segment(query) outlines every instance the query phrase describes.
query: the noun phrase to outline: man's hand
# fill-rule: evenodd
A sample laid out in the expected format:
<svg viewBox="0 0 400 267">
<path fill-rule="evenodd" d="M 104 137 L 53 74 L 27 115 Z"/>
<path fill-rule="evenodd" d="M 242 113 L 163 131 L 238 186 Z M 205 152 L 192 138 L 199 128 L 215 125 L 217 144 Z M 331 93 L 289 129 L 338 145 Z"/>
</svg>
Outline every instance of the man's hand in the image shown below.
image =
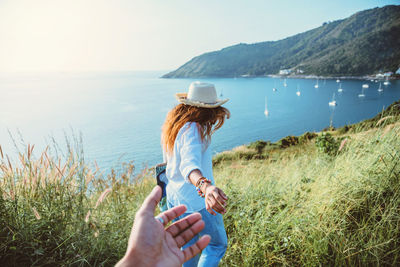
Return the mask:
<svg viewBox="0 0 400 267">
<path fill-rule="evenodd" d="M 158 215 L 162 220 L 158 220 L 154 215 L 155 209 L 161 197 L 161 188 L 157 185 L 144 202 L 142 206 L 136 214 L 134 223 L 129 240 L 126 254 L 117 264 L 118 267 L 127 266 L 180 266 L 185 262 L 201 252 L 207 246 L 210 241 L 210 236 L 206 235 L 202 237 L 193 245 L 183 250 L 181 248 L 204 228 L 204 224 L 199 213 L 195 213 L 180 220 L 174 223 L 168 227 L 164 228 L 169 222 L 183 214 L 187 210 L 184 205 L 177 206 Z"/>
</svg>

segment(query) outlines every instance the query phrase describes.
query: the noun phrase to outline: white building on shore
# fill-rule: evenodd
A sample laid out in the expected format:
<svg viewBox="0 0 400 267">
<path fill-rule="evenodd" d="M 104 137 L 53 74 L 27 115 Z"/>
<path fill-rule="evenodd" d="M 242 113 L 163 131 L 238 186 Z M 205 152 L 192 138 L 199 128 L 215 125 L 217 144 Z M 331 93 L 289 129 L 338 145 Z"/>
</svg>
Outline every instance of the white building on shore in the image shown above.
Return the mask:
<svg viewBox="0 0 400 267">
<path fill-rule="evenodd" d="M 385 72 L 383 75 L 383 76 L 387 77 L 391 77 L 389 76 L 393 75 L 393 72 Z"/>
<path fill-rule="evenodd" d="M 279 71 L 279 75 L 287 75 L 291 74 L 292 70 L 290 69 L 283 69 Z"/>
</svg>

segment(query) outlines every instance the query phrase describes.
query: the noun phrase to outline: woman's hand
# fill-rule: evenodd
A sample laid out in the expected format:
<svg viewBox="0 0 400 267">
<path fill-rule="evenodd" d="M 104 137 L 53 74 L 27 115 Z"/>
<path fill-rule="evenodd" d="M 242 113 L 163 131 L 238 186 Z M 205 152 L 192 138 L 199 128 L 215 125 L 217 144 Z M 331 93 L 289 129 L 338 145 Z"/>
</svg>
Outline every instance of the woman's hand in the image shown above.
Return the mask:
<svg viewBox="0 0 400 267">
<path fill-rule="evenodd" d="M 223 214 L 227 213 L 225 207 L 227 203 L 227 199 L 228 199 L 224 192 L 219 188 L 215 186 L 208 184 L 207 183 L 204 187 L 205 200 L 206 208 L 209 213 L 213 215 L 216 215 L 215 211 L 219 213 Z"/>
<path fill-rule="evenodd" d="M 212 215 L 216 215 L 215 211 L 222 214 L 227 213 L 225 208 L 227 199 L 228 199 L 224 192 L 219 188 L 210 184 L 211 183 L 207 182 L 202 185 L 200 189 L 205 196 L 205 202 L 207 211 Z M 192 184 L 197 187 L 197 185 L 200 179 L 204 179 L 203 175 L 199 169 L 194 169 L 189 175 L 189 179 Z"/>
</svg>

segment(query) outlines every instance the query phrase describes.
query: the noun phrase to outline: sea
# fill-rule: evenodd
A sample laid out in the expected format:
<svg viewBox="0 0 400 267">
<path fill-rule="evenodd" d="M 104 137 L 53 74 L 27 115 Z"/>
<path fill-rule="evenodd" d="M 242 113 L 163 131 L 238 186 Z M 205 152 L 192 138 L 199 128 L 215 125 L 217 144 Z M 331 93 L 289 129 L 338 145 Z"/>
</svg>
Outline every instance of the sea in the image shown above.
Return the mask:
<svg viewBox="0 0 400 267">
<path fill-rule="evenodd" d="M 66 151 L 67 145 L 77 143 L 81 138 L 85 161 L 89 164 L 96 162 L 101 169 L 106 172 L 121 165 L 122 162 L 132 162 L 139 169 L 162 162 L 162 153 L 160 143 L 161 128 L 168 111 L 176 105 L 175 93 L 186 92 L 191 82 L 198 80 L 215 84 L 218 96 L 223 99 L 230 99 L 224 106 L 231 111 L 231 118 L 213 135 L 211 148 L 214 154 L 258 140 L 268 140 L 274 142 L 288 135 L 300 135 L 307 131 L 316 132 L 330 126 L 339 127 L 373 117 L 395 101 L 400 99 L 400 81 L 391 81 L 389 85 L 384 85 L 383 81 L 345 80 L 338 82 L 334 79 L 287 79 L 267 77 L 248 78 L 169 79 L 160 78 L 166 71 L 129 71 L 124 72 L 67 72 L 35 73 L 0 73 L 0 143 L 3 153 L 8 155 L 12 161 L 17 161 L 18 153 L 22 153 L 28 144 L 35 144 L 34 152 L 37 157 L 47 146 L 57 146 L 60 151 Z M 337 106 L 331 106 L 327 103 L 336 100 Z M 378 93 L 379 84 L 384 90 Z M 368 84 L 368 88 L 363 89 L 362 84 Z M 337 92 L 340 86 L 344 92 Z M 264 114 L 268 109 L 268 117 Z"/>
</svg>

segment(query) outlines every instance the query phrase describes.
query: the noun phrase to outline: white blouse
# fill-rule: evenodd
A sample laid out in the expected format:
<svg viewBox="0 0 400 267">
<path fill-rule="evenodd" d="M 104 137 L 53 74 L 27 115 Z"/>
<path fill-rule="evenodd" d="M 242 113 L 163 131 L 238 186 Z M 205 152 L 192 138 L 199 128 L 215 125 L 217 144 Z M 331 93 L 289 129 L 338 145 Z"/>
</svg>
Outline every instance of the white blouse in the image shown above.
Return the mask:
<svg viewBox="0 0 400 267">
<path fill-rule="evenodd" d="M 191 172 L 196 169 L 200 170 L 204 177 L 211 180 L 215 185 L 212 170 L 212 158 L 209 143 L 202 142 L 200 134 L 195 122 L 187 122 L 180 130 L 177 135 L 174 145 L 173 153 L 167 153 L 163 150 L 164 161 L 167 162 L 166 174 L 167 182 L 166 190 L 167 196 L 167 201 L 174 206 L 182 204 L 186 205 L 187 209 L 187 212 L 194 212 L 205 208 L 205 200 L 199 196 L 194 185 L 190 182 L 188 177 Z"/>
</svg>

